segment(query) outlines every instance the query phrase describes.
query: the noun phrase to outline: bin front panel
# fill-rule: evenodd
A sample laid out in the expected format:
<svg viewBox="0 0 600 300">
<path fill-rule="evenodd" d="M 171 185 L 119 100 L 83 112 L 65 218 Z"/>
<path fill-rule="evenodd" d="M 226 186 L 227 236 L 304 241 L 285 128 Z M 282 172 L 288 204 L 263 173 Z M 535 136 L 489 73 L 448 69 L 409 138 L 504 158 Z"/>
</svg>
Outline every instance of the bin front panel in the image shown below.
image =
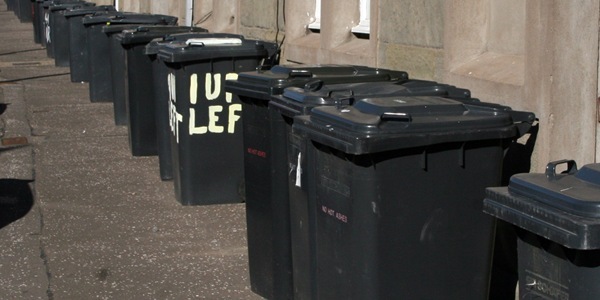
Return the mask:
<svg viewBox="0 0 600 300">
<path fill-rule="evenodd" d="M 519 237 L 517 241 L 518 253 L 519 292 L 521 299 L 596 299 L 600 293 L 600 287 L 597 282 L 600 277 L 600 250 L 584 250 L 570 249 L 525 230 L 519 230 Z"/>
<path fill-rule="evenodd" d="M 240 121 L 242 108 L 239 99 L 224 91 L 222 87 L 225 79 L 237 77 L 237 72 L 251 70 L 257 67 L 259 58 L 225 58 L 185 63 L 177 72 L 169 71 L 170 90 L 176 93 L 171 95 L 169 114 L 170 119 L 175 189 L 176 195 L 179 202 L 186 205 L 197 204 L 236 203 L 243 202 L 243 157 L 242 130 Z"/>
<path fill-rule="evenodd" d="M 395 299 L 483 299 L 487 298 L 493 240 L 493 219 L 481 212 L 480 204 L 485 186 L 500 183 L 503 149 L 502 140 L 445 144 L 354 156 L 314 142 L 308 144 L 308 183 L 309 202 L 315 202 L 316 228 L 316 259 L 317 297 L 323 299 Z"/>
</svg>

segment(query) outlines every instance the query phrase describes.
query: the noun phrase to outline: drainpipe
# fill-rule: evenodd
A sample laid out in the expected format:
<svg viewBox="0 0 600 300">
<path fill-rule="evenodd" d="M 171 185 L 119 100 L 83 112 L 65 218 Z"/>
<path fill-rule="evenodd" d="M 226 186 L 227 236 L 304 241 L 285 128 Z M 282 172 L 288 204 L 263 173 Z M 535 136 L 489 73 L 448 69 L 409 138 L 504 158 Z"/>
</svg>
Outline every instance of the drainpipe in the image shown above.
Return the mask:
<svg viewBox="0 0 600 300">
<path fill-rule="evenodd" d="M 193 16 L 194 0 L 186 0 L 186 17 L 185 15 L 186 21 L 186 26 L 193 26 Z"/>
<path fill-rule="evenodd" d="M 118 12 L 119 10 L 119 0 L 115 0 L 114 3 L 115 8 Z"/>
</svg>

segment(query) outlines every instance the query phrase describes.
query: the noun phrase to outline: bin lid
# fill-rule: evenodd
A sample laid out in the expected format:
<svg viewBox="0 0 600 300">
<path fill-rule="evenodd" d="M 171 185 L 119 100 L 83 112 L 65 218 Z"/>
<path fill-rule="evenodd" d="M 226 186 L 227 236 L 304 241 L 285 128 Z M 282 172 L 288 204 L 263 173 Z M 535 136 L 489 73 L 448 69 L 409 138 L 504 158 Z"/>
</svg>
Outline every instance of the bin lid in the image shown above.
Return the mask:
<svg viewBox="0 0 600 300">
<path fill-rule="evenodd" d="M 114 12 L 116 13 L 115 7 L 111 5 L 104 5 L 100 6 L 95 6 L 76 8 L 65 12 L 65 17 L 67 18 L 88 15 L 97 13 L 99 14 L 109 12 Z"/>
<path fill-rule="evenodd" d="M 60 4 L 49 6 L 49 10 L 52 12 L 61 11 L 66 11 L 68 10 L 81 8 L 88 7 L 93 7 L 97 4 L 89 2 L 73 2 L 75 3 L 70 3 Z"/>
<path fill-rule="evenodd" d="M 49 9 L 51 6 L 69 4 L 79 4 L 86 3 L 85 1 L 81 0 L 44 0 L 46 1 L 42 1 L 42 5 L 45 9 Z"/>
<path fill-rule="evenodd" d="M 407 96 L 438 96 L 467 99 L 471 99 L 469 90 L 456 87 L 431 81 L 408 79 L 410 80 L 396 80 L 369 82 L 354 82 L 338 84 L 319 84 L 323 82 L 310 83 L 302 87 L 291 87 L 285 88 L 282 97 L 274 97 L 269 104 L 272 108 L 287 116 L 292 117 L 302 114 L 309 114 L 312 108 L 318 106 L 335 104 L 340 97 L 350 98 L 370 97 L 396 95 Z M 471 101 L 478 101 L 476 98 Z"/>
<path fill-rule="evenodd" d="M 306 133 L 311 139 L 349 154 L 365 154 L 393 150 L 419 147 L 452 142 L 464 142 L 482 140 L 500 140 L 517 137 L 518 131 L 510 114 L 480 106 L 449 98 L 426 96 L 386 96 L 360 99 L 351 106 L 348 98 L 340 97 L 335 106 L 320 106 L 313 108 L 310 115 L 295 117 L 293 127 L 295 131 Z"/>
<path fill-rule="evenodd" d="M 588 164 L 578 170 L 574 160 L 561 160 L 548 163 L 545 174 L 518 174 L 511 177 L 508 187 L 498 188 L 489 188 L 486 192 L 486 198 L 484 202 L 484 211 L 508 222 L 551 240 L 569 248 L 582 249 L 600 249 L 600 164 Z M 567 164 L 567 170 L 561 174 L 556 172 L 557 166 Z"/>
<path fill-rule="evenodd" d="M 173 25 L 177 23 L 178 18 L 173 16 L 154 14 L 145 14 L 122 12 L 115 14 L 105 14 L 88 16 L 84 17 L 83 22 L 84 26 L 91 26 L 99 24 L 111 25 L 118 24 L 158 24 Z"/>
<path fill-rule="evenodd" d="M 200 37 L 160 44 L 158 58 L 163 61 L 171 63 L 178 63 L 199 61 L 222 58 L 235 57 L 268 57 L 268 47 L 275 44 L 262 41 L 246 39 L 243 36 L 231 34 L 213 35 L 208 34 Z"/>
<path fill-rule="evenodd" d="M 577 171 L 576 165 L 574 161 L 563 161 L 570 165 L 566 173 L 556 174 L 556 167 L 558 163 L 554 162 L 547 165 L 545 174 L 518 174 L 511 177 L 509 185 L 509 191 L 515 194 L 531 198 L 548 205 L 576 215 L 589 217 L 600 218 L 600 164 L 592 164 L 586 165 Z"/>
<path fill-rule="evenodd" d="M 272 95 L 278 95 L 283 93 L 286 87 L 302 87 L 309 89 L 317 87 L 321 87 L 325 84 L 360 82 L 387 81 L 404 81 L 408 80 L 408 75 L 406 72 L 352 65 L 338 65 L 330 64 L 328 65 L 277 65 L 267 70 L 260 70 L 248 72 L 240 72 L 236 80 L 227 80 L 225 84 L 225 90 L 240 95 L 268 101 Z"/>
<path fill-rule="evenodd" d="M 217 33 L 213 33 L 209 34 L 208 32 L 186 32 L 184 33 L 176 33 L 167 35 L 161 38 L 154 39 L 146 46 L 145 53 L 147 55 L 157 55 L 161 44 L 176 41 L 184 41 L 188 39 L 193 38 L 201 37 L 207 34 L 210 36 L 214 35 L 221 36 L 229 36 L 229 34 Z"/>
<path fill-rule="evenodd" d="M 142 25 L 135 28 L 124 30 L 120 38 L 122 45 L 146 44 L 156 38 L 160 38 L 166 36 L 170 34 L 190 32 L 207 32 L 207 30 L 203 28 L 199 27 L 193 27 L 170 25 Z"/>
</svg>

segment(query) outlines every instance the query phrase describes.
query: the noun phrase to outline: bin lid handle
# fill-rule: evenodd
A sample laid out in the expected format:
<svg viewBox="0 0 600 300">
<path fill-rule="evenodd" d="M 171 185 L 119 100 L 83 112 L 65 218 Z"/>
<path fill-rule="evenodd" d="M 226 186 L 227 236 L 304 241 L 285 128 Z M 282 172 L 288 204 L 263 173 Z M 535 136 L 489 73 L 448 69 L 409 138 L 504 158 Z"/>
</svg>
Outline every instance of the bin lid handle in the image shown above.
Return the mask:
<svg viewBox="0 0 600 300">
<path fill-rule="evenodd" d="M 242 44 L 242 40 L 238 38 L 191 38 L 193 39 L 188 39 L 186 42 L 187 45 L 196 46 L 208 46 L 229 45 L 240 45 Z"/>
<path fill-rule="evenodd" d="M 410 114 L 406 113 L 386 112 L 384 112 L 380 117 L 382 121 L 390 120 L 391 121 L 410 122 L 412 122 L 412 117 Z"/>
<path fill-rule="evenodd" d="M 556 175 L 556 167 L 559 165 L 563 164 L 567 164 L 567 168 L 568 169 L 561 173 L 564 173 L 572 175 L 576 173 L 577 173 L 577 166 L 576 161 L 572 160 L 562 159 L 564 160 L 559 160 L 551 162 L 548 163 L 546 169 L 545 173 L 546 177 L 551 179 L 555 177 Z"/>
</svg>

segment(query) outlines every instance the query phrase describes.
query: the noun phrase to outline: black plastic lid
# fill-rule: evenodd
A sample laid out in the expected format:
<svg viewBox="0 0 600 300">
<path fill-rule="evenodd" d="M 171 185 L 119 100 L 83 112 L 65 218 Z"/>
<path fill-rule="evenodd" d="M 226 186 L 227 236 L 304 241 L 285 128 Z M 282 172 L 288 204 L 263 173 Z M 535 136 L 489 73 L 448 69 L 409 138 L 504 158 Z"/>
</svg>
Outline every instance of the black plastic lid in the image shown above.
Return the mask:
<svg viewBox="0 0 600 300">
<path fill-rule="evenodd" d="M 313 107 L 325 105 L 332 105 L 340 98 L 347 98 L 350 102 L 354 102 L 362 98 L 371 97 L 395 95 L 402 96 L 440 96 L 467 99 L 478 103 L 478 99 L 470 99 L 470 90 L 455 87 L 450 85 L 442 84 L 433 81 L 415 80 L 390 80 L 388 81 L 364 82 L 354 82 L 338 84 L 322 84 L 322 81 L 316 81 L 307 83 L 304 87 L 291 87 L 285 88 L 282 96 L 273 96 L 269 104 L 271 108 L 278 110 L 281 113 L 290 117 L 302 114 L 309 114 Z"/>
<path fill-rule="evenodd" d="M 582 249 L 600 249 L 600 164 L 589 164 L 578 170 L 575 161 L 569 160 L 562 160 L 549 163 L 544 174 L 519 174 L 512 176 L 508 188 L 490 188 L 486 191 L 487 196 L 484 202 L 484 211 L 508 222 L 569 248 Z M 557 175 L 556 167 L 563 164 L 567 165 L 567 171 Z"/>
<path fill-rule="evenodd" d="M 45 8 L 49 8 L 50 6 L 57 5 L 73 3 L 85 3 L 85 1 L 81 0 L 41 0 L 43 1 L 38 1 L 36 2 L 41 2 L 43 7 Z"/>
<path fill-rule="evenodd" d="M 271 95 L 278 95 L 283 93 L 285 88 L 290 87 L 304 87 L 307 89 L 321 87 L 326 84 L 362 82 L 385 81 L 406 81 L 409 75 L 403 71 L 397 71 L 373 68 L 363 66 L 341 65 L 277 65 L 268 70 L 261 70 L 249 72 L 243 72 L 239 74 L 237 80 L 228 80 L 225 84 L 225 90 L 237 94 L 264 100 L 270 100 Z"/>
<path fill-rule="evenodd" d="M 187 32 L 185 33 L 180 33 L 170 34 L 160 38 L 152 40 L 146 47 L 145 52 L 146 55 L 157 55 L 161 46 L 166 43 L 177 41 L 185 41 L 191 38 L 196 38 L 204 36 L 209 34 L 209 36 L 219 36 L 223 35 L 225 36 L 229 36 L 229 34 L 214 33 L 202 32 Z"/>
<path fill-rule="evenodd" d="M 74 3 L 70 3 L 60 4 L 49 6 L 49 10 L 52 12 L 61 11 L 67 11 L 69 10 L 82 8 L 89 7 L 93 7 L 97 4 L 89 2 L 76 2 Z"/>
<path fill-rule="evenodd" d="M 66 18 L 96 14 L 100 14 L 105 13 L 112 12 L 116 13 L 115 7 L 111 5 L 105 5 L 101 6 L 95 6 L 78 8 L 70 10 L 65 12 L 65 16 Z"/>
<path fill-rule="evenodd" d="M 468 105 L 460 101 L 447 98 L 422 96 L 418 97 L 390 96 L 362 99 L 352 105 L 347 105 L 348 98 L 340 98 L 335 106 L 320 106 L 312 109 L 311 115 L 295 117 L 293 127 L 295 131 L 307 134 L 309 138 L 349 154 L 363 154 L 433 145 L 452 142 L 463 142 L 483 140 L 500 140 L 517 137 L 518 132 L 510 114 L 491 110 L 474 105 Z"/>
<path fill-rule="evenodd" d="M 600 219 L 600 164 L 594 164 L 586 165 L 578 171 L 574 161 L 561 161 L 548 164 L 545 174 L 518 174 L 511 177 L 509 185 L 509 191 L 515 194 L 530 198 L 575 215 L 598 218 Z M 565 163 L 569 166 L 567 173 L 561 174 L 556 174 L 556 164 Z"/>
<path fill-rule="evenodd" d="M 197 27 L 192 27 L 169 25 L 153 25 L 155 26 L 142 25 L 132 29 L 124 30 L 120 38 L 122 45 L 144 44 L 148 43 L 154 39 L 164 37 L 168 35 L 177 33 L 196 32 L 207 32 L 207 30 L 203 28 Z"/>
<path fill-rule="evenodd" d="M 158 55 L 160 60 L 171 63 L 179 63 L 233 57 L 237 58 L 244 57 L 268 57 L 269 54 L 267 48 L 269 43 L 263 41 L 253 40 L 246 40 L 243 36 L 231 34 L 206 34 L 201 37 L 189 39 L 182 41 L 177 41 L 161 44 Z"/>
<path fill-rule="evenodd" d="M 156 24 L 173 25 L 177 23 L 178 18 L 173 16 L 153 14 L 146 14 L 132 13 L 120 12 L 116 14 L 107 14 L 87 16 L 83 20 L 83 24 L 86 26 L 90 26 L 100 24 L 108 25 L 123 24 Z"/>
</svg>

